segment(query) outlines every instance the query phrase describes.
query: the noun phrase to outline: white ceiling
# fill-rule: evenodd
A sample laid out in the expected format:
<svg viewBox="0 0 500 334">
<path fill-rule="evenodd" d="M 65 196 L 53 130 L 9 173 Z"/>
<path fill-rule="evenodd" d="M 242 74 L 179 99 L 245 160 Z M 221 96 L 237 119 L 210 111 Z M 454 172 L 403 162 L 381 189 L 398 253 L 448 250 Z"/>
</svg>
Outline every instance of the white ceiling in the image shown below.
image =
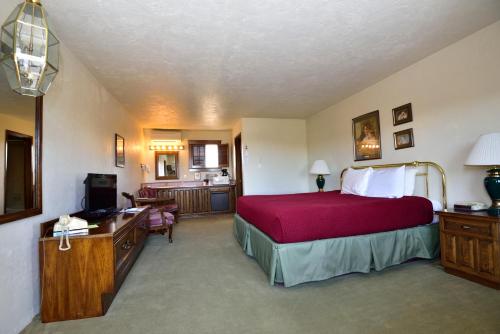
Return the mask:
<svg viewBox="0 0 500 334">
<path fill-rule="evenodd" d="M 500 0 L 306 0 L 124 0 L 86 0 L 82 1 L 44 0 L 44 4 L 53 22 L 57 34 L 115 96 L 127 108 L 147 127 L 229 129 L 239 117 L 263 117 L 302 118 L 315 113 L 446 46 L 500 19 Z"/>
</svg>

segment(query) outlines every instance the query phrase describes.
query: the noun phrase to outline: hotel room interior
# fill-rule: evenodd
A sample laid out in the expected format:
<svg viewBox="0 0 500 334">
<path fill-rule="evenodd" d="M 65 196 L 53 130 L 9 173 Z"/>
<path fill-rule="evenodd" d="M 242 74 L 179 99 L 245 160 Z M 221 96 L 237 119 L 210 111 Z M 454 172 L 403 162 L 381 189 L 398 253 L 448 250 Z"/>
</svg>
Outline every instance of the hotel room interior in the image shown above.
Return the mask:
<svg viewBox="0 0 500 334">
<path fill-rule="evenodd" d="M 500 333 L 500 0 L 251 1 L 235 0 L 178 1 L 133 0 L 0 0 L 0 334 L 36 333 Z"/>
</svg>

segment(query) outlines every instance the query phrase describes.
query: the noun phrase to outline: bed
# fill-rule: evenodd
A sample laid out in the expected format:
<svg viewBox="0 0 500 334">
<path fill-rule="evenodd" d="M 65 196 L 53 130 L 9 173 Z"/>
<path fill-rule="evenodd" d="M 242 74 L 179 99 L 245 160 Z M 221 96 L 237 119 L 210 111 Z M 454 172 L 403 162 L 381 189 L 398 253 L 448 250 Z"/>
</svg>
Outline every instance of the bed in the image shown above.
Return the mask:
<svg viewBox="0 0 500 334">
<path fill-rule="evenodd" d="M 439 255 L 439 227 L 435 224 L 434 211 L 438 211 L 437 202 L 446 208 L 446 181 L 443 169 L 437 164 L 430 162 L 411 162 L 407 163 L 358 167 L 354 168 L 387 168 L 403 166 L 419 168 L 418 176 L 423 177 L 423 194 L 398 198 L 379 198 L 340 194 L 340 191 L 284 195 L 243 196 L 239 198 L 233 226 L 234 234 L 246 255 L 254 258 L 268 276 L 270 284 L 278 283 L 288 287 L 307 282 L 322 280 L 354 272 L 368 273 L 372 270 L 380 270 L 415 258 L 432 259 Z M 429 200 L 429 181 L 432 175 L 437 176 L 440 186 L 440 201 Z"/>
</svg>

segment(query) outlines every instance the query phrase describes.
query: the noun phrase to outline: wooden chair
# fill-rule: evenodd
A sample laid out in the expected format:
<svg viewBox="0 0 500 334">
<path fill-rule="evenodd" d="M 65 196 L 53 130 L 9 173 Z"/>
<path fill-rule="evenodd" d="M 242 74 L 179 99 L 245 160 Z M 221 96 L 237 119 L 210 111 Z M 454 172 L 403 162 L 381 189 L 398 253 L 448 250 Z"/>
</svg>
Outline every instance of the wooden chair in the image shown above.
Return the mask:
<svg viewBox="0 0 500 334">
<path fill-rule="evenodd" d="M 178 217 L 179 211 L 178 205 L 176 203 L 174 198 L 169 198 L 161 197 L 157 189 L 149 187 L 144 187 L 137 192 L 139 196 L 135 201 L 140 205 L 144 204 L 149 204 L 153 206 L 162 206 L 166 212 L 172 213 L 175 217 L 175 224 L 179 221 Z"/>
<path fill-rule="evenodd" d="M 171 208 L 171 205 L 153 205 L 149 212 L 149 232 L 160 232 L 163 236 L 168 229 L 168 238 L 170 243 L 174 242 L 173 241 L 172 236 L 175 217 L 172 213 L 168 212 Z M 131 202 L 131 207 L 136 207 L 136 201 L 133 195 L 122 191 L 122 195 Z"/>
</svg>

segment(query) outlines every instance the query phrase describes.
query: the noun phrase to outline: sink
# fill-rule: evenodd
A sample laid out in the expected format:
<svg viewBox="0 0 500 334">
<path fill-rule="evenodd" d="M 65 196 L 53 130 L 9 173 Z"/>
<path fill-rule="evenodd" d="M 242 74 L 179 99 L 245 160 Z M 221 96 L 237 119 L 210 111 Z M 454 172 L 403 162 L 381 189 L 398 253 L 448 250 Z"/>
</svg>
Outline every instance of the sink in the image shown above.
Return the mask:
<svg viewBox="0 0 500 334">
<path fill-rule="evenodd" d="M 215 185 L 228 185 L 230 183 L 229 176 L 217 176 L 212 178 L 212 184 Z"/>
</svg>

